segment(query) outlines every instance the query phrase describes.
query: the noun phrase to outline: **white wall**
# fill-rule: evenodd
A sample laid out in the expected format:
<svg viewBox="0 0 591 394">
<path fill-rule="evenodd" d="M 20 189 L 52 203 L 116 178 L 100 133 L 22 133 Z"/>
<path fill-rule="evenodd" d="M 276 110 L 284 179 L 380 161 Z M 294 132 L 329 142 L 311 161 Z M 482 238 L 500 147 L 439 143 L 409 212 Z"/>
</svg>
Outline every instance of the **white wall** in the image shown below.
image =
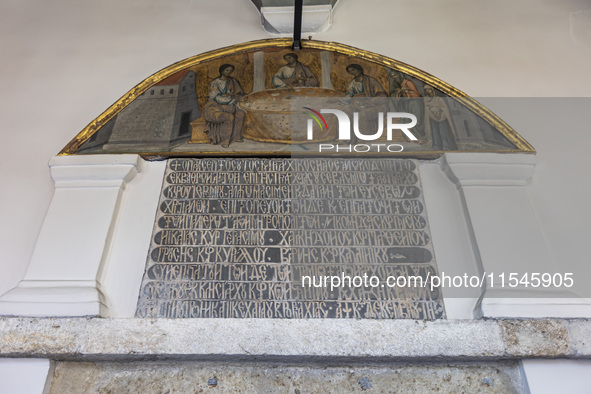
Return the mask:
<svg viewBox="0 0 591 394">
<path fill-rule="evenodd" d="M 0 84 L 4 94 L 0 96 L 0 130 L 3 142 L 0 146 L 0 176 L 3 182 L 0 212 L 0 294 L 14 286 L 24 274 L 53 191 L 46 162 L 87 124 L 132 87 L 151 74 L 177 61 L 199 53 L 242 42 L 270 37 L 259 25 L 259 13 L 249 0 L 187 0 L 149 1 L 143 0 L 87 2 L 62 0 L 46 3 L 30 0 L 6 0 L 0 4 Z M 475 97 L 590 96 L 591 90 L 591 52 L 589 12 L 580 12 L 591 7 L 587 1 L 505 0 L 486 2 L 478 0 L 445 0 L 437 2 L 374 0 L 341 0 L 335 9 L 332 29 L 314 38 L 339 42 L 392 57 L 422 69 Z M 501 102 L 492 109 L 526 138 L 539 152 L 539 163 L 532 182 L 531 197 L 538 214 L 552 259 L 579 259 L 585 257 L 584 241 L 588 239 L 590 212 L 591 191 L 588 186 L 572 179 L 589 180 L 585 163 L 591 132 L 584 107 L 574 112 L 579 118 L 574 127 L 557 129 L 557 118 L 547 116 L 547 112 L 530 111 L 525 114 Z M 565 186 L 574 199 L 566 202 Z M 533 121 L 534 116 L 546 116 L 543 121 Z"/>
<path fill-rule="evenodd" d="M 560 393 L 579 394 L 590 393 L 590 387 L 588 378 L 591 367 L 591 361 L 587 360 L 524 360 L 522 364 L 524 373 L 528 382 L 529 389 L 532 394 L 547 394 Z"/>
<path fill-rule="evenodd" d="M 531 143 L 537 150 L 537 164 L 529 189 L 530 195 L 547 247 L 548 254 L 558 272 L 574 272 L 575 292 L 586 298 L 591 298 L 591 266 L 587 247 L 591 233 L 591 171 L 588 161 L 588 150 L 591 145 L 591 123 L 587 114 L 591 106 L 591 97 L 583 98 L 546 98 L 513 98 L 509 99 L 495 98 L 481 99 L 480 101 L 500 116 Z M 586 51 L 591 59 L 591 48 Z M 591 83 L 587 94 L 591 96 Z"/>
</svg>

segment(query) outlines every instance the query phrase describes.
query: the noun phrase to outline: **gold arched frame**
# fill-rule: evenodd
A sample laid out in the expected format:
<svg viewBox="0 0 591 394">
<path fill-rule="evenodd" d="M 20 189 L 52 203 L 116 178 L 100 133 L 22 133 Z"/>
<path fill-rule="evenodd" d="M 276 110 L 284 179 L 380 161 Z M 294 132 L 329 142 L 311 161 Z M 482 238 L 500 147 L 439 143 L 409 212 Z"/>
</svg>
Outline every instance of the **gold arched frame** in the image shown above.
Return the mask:
<svg viewBox="0 0 591 394">
<path fill-rule="evenodd" d="M 338 43 L 312 40 L 303 40 L 302 49 L 315 49 L 339 53 L 344 55 L 358 58 L 400 71 L 428 84 L 454 99 L 479 116 L 505 136 L 517 149 L 512 150 L 484 151 L 478 152 L 518 153 L 535 153 L 535 149 L 522 137 L 518 133 L 491 111 L 458 89 L 435 77 L 430 74 L 402 62 L 374 53 Z M 90 123 L 79 133 L 60 151 L 59 155 L 73 155 L 78 148 L 104 125 L 128 105 L 150 88 L 166 78 L 180 71 L 215 59 L 220 57 L 271 48 L 290 48 L 292 44 L 292 39 L 272 39 L 254 41 L 223 48 L 200 54 L 178 62 L 159 71 L 144 80 L 133 88 Z M 251 156 L 275 154 L 278 152 L 154 152 L 144 153 L 138 152 L 141 156 L 156 157 L 205 155 L 220 156 L 251 155 Z M 435 157 L 446 152 L 440 151 L 399 152 L 399 156 Z"/>
</svg>

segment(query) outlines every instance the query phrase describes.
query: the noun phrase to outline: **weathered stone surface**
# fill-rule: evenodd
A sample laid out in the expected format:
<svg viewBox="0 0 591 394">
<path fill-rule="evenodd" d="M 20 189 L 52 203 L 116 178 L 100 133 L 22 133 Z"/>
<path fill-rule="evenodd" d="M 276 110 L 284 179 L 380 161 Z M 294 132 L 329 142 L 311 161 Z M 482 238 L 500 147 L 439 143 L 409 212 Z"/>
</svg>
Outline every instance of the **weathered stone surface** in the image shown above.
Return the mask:
<svg viewBox="0 0 591 394">
<path fill-rule="evenodd" d="M 37 355 L 60 360 L 145 360 L 154 358 L 206 360 L 249 359 L 287 360 L 310 359 L 378 359 L 401 360 L 419 359 L 460 360 L 487 360 L 547 357 L 580 358 L 591 358 L 591 347 L 588 340 L 591 329 L 591 320 L 464 320 L 415 321 L 407 320 L 262 319 L 146 319 L 56 318 L 36 319 L 26 318 L 0 318 L 0 356 L 23 357 Z"/>
<path fill-rule="evenodd" d="M 505 340 L 507 353 L 517 356 L 540 357 L 558 356 L 570 353 L 569 346 L 570 341 L 566 322 L 558 320 L 517 320 L 509 321 L 500 319 L 499 323 L 503 330 L 504 342 Z"/>
<path fill-rule="evenodd" d="M 316 393 L 336 393 L 365 391 L 407 393 L 428 392 L 451 393 L 465 392 L 476 393 L 519 393 L 525 391 L 515 362 L 458 364 L 386 365 L 363 366 L 355 365 L 328 367 L 317 365 L 285 365 L 258 363 L 251 365 L 184 362 L 186 363 L 76 363 L 62 362 L 57 364 L 49 393 L 57 394 L 86 392 L 93 393 L 114 393 L 121 392 L 144 393 L 253 392 Z"/>
<path fill-rule="evenodd" d="M 36 355 L 55 354 L 65 354 L 76 353 L 79 347 L 81 335 L 86 331 L 86 327 L 88 320 L 84 318 L 44 319 L 46 318 L 4 318 L 0 320 L 0 346 L 2 354 L 32 354 Z"/>
<path fill-rule="evenodd" d="M 591 354 L 591 326 L 588 320 L 575 319 L 567 322 L 567 324 L 570 340 L 570 350 L 573 355 L 585 357 Z"/>
<path fill-rule="evenodd" d="M 32 322 L 21 319 L 5 319 L 9 321 L 1 336 L 3 340 L 0 348 L 4 354 L 38 352 L 71 355 L 79 354 L 94 355 L 110 354 L 117 355 L 244 355 L 314 357 L 431 357 L 436 356 L 469 357 L 481 357 L 502 356 L 504 348 L 500 340 L 502 334 L 494 322 L 445 322 L 435 323 L 403 320 L 377 321 L 293 320 L 251 319 L 194 319 L 186 320 L 158 319 L 38 319 Z"/>
</svg>

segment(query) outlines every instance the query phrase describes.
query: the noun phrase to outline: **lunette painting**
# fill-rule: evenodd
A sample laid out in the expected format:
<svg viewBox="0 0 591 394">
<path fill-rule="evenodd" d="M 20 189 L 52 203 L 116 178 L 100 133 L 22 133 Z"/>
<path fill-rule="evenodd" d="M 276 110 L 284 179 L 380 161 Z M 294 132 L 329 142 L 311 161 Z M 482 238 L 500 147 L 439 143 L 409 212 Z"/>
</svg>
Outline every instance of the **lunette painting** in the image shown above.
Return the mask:
<svg viewBox="0 0 591 394">
<path fill-rule="evenodd" d="M 453 88 L 445 89 L 446 84 L 420 71 L 409 71 L 396 61 L 380 62 L 381 57 L 356 56 L 355 52 L 338 51 L 339 46 L 331 43 L 319 47 L 305 47 L 296 53 L 284 45 L 240 48 L 187 66 L 153 82 L 131 100 L 93 123 L 94 130 L 81 132 L 64 150 L 63 154 L 135 153 L 168 156 L 246 155 L 269 154 L 282 155 L 316 153 L 322 149 L 342 152 L 361 142 L 370 152 L 402 152 L 419 156 L 450 151 L 516 152 L 533 151 L 532 147 L 509 127 L 485 108 L 465 97 L 455 97 Z M 348 115 L 353 131 L 346 139 L 340 132 L 343 126 L 334 114 L 336 110 Z M 414 119 L 401 119 L 400 114 L 412 114 Z M 331 107 L 333 112 L 320 109 Z M 408 127 L 397 127 L 409 122 Z"/>
</svg>

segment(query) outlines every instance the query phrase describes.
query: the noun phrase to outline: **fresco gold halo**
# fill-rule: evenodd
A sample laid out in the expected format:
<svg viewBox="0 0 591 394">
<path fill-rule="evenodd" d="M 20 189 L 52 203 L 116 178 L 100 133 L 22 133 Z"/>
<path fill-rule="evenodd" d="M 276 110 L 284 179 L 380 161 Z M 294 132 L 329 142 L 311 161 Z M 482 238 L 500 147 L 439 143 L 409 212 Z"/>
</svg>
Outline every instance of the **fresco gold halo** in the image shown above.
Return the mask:
<svg viewBox="0 0 591 394">
<path fill-rule="evenodd" d="M 512 144 L 511 148 L 471 150 L 467 148 L 453 151 L 469 152 L 526 153 L 535 153 L 534 148 L 513 129 L 492 112 L 461 91 L 433 76 L 412 66 L 390 58 L 367 51 L 337 43 L 312 40 L 303 40 L 302 51 L 298 52 L 305 55 L 307 49 L 328 52 L 333 58 L 345 62 L 357 61 L 363 64 L 374 66 L 383 74 L 388 70 L 398 71 L 410 79 L 434 89 L 457 102 L 480 118 Z M 178 62 L 150 76 L 134 87 L 89 124 L 60 151 L 59 155 L 75 155 L 82 145 L 138 98 L 168 79 L 185 70 L 196 69 L 207 64 L 216 64 L 231 56 L 244 56 L 247 61 L 256 52 L 277 52 L 275 58 L 281 60 L 280 54 L 291 52 L 292 39 L 273 39 L 248 42 L 204 53 Z M 290 155 L 288 151 L 278 152 L 272 149 L 263 149 L 252 151 L 221 151 L 211 150 L 191 151 L 190 147 L 183 151 L 154 150 L 144 151 L 140 147 L 136 150 L 122 153 L 137 153 L 144 157 L 159 158 L 174 157 L 227 156 L 257 156 Z M 404 151 L 396 155 L 403 156 L 433 158 L 451 149 L 438 149 L 434 144 L 431 150 Z M 303 61 L 312 73 L 320 74 L 318 66 L 319 61 L 310 58 Z M 269 88 L 269 75 L 265 74 L 265 89 Z M 280 138 L 273 140 L 278 143 L 289 143 L 284 139 Z M 387 77 L 382 76 L 383 85 L 387 85 Z M 199 109 L 203 115 L 203 103 L 199 102 Z M 214 75 L 207 75 L 208 80 L 201 83 L 206 84 Z M 265 137 L 261 135 L 257 141 L 265 141 Z M 314 155 L 313 151 L 302 155 Z M 338 75 L 339 79 L 349 77 Z M 93 153 L 114 153 L 106 151 Z M 331 78 L 336 75 L 333 71 Z M 338 65 L 334 59 L 334 64 Z"/>
</svg>

